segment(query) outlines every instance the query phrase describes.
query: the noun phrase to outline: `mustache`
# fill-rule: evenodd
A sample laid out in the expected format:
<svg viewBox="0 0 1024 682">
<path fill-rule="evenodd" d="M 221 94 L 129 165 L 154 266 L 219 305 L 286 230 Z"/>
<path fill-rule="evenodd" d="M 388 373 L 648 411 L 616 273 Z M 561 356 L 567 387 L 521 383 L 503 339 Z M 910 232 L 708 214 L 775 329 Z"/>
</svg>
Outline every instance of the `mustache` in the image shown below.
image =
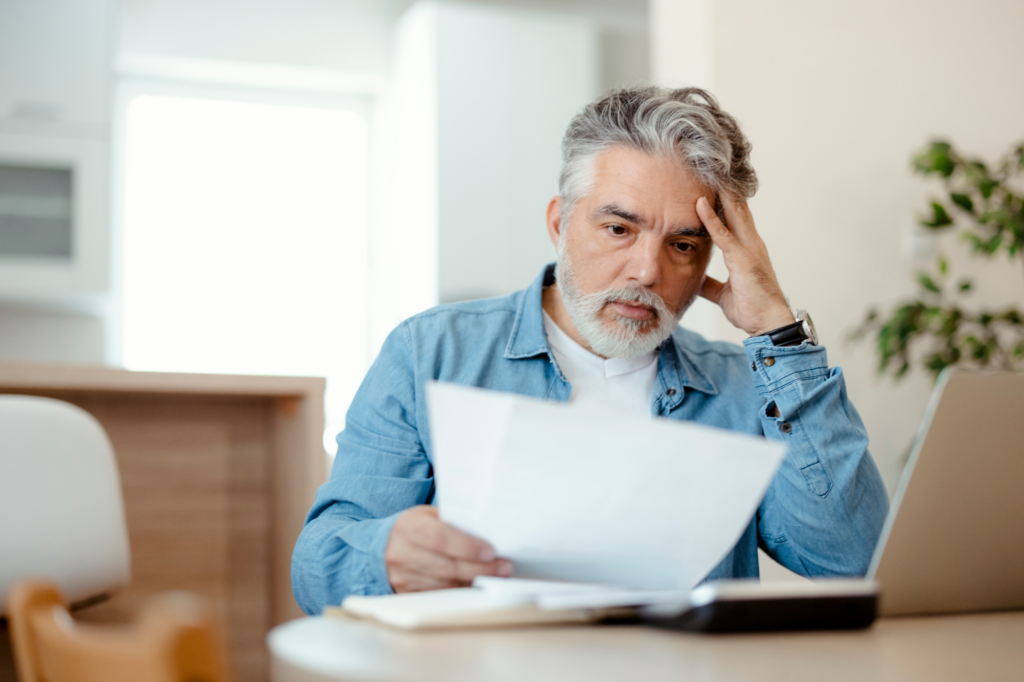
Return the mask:
<svg viewBox="0 0 1024 682">
<path fill-rule="evenodd" d="M 592 295 L 603 300 L 606 305 L 618 301 L 630 303 L 637 303 L 651 309 L 658 318 L 670 312 L 663 298 L 649 289 L 638 285 L 612 288 L 604 290 Z"/>
</svg>

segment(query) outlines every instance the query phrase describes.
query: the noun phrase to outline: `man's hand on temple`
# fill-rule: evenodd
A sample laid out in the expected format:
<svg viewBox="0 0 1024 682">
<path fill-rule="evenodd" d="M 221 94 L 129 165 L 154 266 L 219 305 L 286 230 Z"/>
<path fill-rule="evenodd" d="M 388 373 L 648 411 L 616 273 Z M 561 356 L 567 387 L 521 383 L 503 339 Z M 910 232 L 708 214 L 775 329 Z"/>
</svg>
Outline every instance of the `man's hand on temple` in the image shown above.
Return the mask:
<svg viewBox="0 0 1024 682">
<path fill-rule="evenodd" d="M 710 277 L 706 278 L 699 294 L 720 306 L 728 320 L 735 326 L 752 336 L 757 336 L 794 322 L 795 318 L 789 309 L 771 264 L 765 244 L 758 234 L 746 201 L 737 201 L 722 195 L 726 224 L 722 223 L 705 197 L 698 199 L 696 206 L 698 214 L 714 242 L 722 251 L 729 276 L 725 283 Z"/>
<path fill-rule="evenodd" d="M 392 527 L 384 557 L 389 580 L 396 593 L 469 586 L 477 575 L 508 577 L 511 573 L 511 562 L 496 557 L 493 548 L 485 541 L 460 531 L 440 520 L 437 508 L 429 505 L 419 505 L 409 509 L 399 516 Z"/>
</svg>

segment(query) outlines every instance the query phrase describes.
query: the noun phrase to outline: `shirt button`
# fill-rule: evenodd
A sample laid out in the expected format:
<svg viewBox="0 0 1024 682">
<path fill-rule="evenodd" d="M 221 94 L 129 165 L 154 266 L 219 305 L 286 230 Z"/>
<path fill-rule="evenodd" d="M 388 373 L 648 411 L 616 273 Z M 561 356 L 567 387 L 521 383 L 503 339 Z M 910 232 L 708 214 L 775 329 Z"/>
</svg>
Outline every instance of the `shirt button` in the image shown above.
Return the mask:
<svg viewBox="0 0 1024 682">
<path fill-rule="evenodd" d="M 752 362 L 751 367 L 752 371 L 755 371 L 756 373 L 756 363 L 754 362 Z"/>
<path fill-rule="evenodd" d="M 775 362 L 775 358 L 773 357 L 767 357 L 763 359 L 763 364 L 768 367 L 774 366 Z"/>
<path fill-rule="evenodd" d="M 792 427 L 790 423 L 788 422 L 783 422 L 780 426 L 780 430 L 784 433 L 789 433 L 792 431 Z"/>
<path fill-rule="evenodd" d="M 676 393 L 676 389 L 674 388 L 670 388 L 666 390 L 666 395 L 670 396 L 674 396 Z"/>
</svg>

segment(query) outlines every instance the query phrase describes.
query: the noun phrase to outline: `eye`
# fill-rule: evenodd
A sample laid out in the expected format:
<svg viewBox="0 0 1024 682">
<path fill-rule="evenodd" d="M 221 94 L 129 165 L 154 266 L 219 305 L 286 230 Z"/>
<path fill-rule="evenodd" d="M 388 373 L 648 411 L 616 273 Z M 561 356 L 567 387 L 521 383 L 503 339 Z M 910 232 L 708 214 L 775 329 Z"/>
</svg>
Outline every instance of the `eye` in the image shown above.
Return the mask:
<svg viewBox="0 0 1024 682">
<path fill-rule="evenodd" d="M 614 224 L 608 226 L 608 230 L 615 236 L 625 236 L 628 232 L 627 228 L 621 225 Z"/>
<path fill-rule="evenodd" d="M 676 242 L 674 245 L 675 248 L 681 252 L 685 253 L 689 253 L 695 251 L 695 247 L 693 244 L 686 242 Z"/>
</svg>

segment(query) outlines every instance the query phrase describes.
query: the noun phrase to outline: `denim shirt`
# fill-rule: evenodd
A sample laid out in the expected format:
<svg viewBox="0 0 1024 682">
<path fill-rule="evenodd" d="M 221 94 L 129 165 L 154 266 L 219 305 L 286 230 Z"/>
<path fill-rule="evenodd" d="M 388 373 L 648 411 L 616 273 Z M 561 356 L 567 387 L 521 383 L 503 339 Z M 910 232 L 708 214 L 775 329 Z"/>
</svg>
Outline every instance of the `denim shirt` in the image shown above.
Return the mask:
<svg viewBox="0 0 1024 682">
<path fill-rule="evenodd" d="M 561 402 L 569 401 L 571 387 L 555 363 L 542 322 L 542 289 L 555 281 L 550 264 L 529 288 L 506 297 L 443 305 L 408 319 L 390 334 L 350 406 L 330 479 L 319 490 L 293 554 L 292 576 L 294 595 L 305 613 L 314 614 L 348 596 L 392 593 L 383 556 L 396 516 L 411 506 L 435 502 L 431 443 L 424 390 L 427 381 L 440 380 Z M 776 348 L 767 335 L 747 339 L 742 346 L 709 340 L 679 327 L 659 348 L 658 375 L 651 400 L 651 415 L 695 422 L 786 442 L 789 452 L 753 518 L 734 548 L 705 579 L 758 577 L 758 546 L 790 570 L 805 576 L 859 576 L 865 574 L 888 509 L 888 496 L 868 449 L 868 435 L 847 394 L 841 369 L 829 368 L 824 347 L 805 344 Z"/>
</svg>

